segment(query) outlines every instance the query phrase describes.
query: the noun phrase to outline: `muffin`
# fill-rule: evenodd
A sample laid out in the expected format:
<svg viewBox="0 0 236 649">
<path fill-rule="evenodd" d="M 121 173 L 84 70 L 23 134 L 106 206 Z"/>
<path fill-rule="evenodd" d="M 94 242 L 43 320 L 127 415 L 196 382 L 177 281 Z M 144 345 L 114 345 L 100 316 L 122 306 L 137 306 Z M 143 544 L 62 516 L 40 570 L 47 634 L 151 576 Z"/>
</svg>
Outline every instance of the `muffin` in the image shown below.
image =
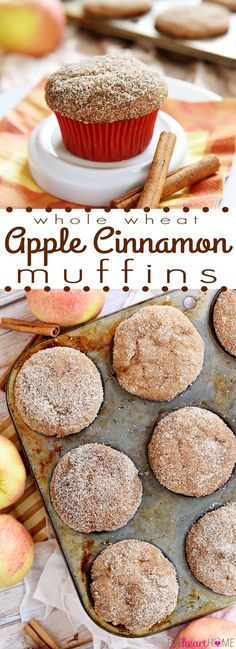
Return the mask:
<svg viewBox="0 0 236 649">
<path fill-rule="evenodd" d="M 169 401 L 182 392 L 194 381 L 201 371 L 204 358 L 204 342 L 194 326 L 186 316 L 179 310 L 170 306 L 149 306 L 141 309 L 128 319 L 124 320 L 116 329 L 114 340 L 113 355 L 113 365 L 120 385 L 130 393 L 146 399 L 158 401 Z"/>
<path fill-rule="evenodd" d="M 197 407 L 185 407 L 168 414 L 160 420 L 155 428 L 150 442 L 148 451 L 150 464 L 155 475 L 161 484 L 171 491 L 188 496 L 203 496 L 212 493 L 225 484 L 232 474 L 236 461 L 236 437 L 230 429 L 219 416 L 208 410 Z"/>
<path fill-rule="evenodd" d="M 227 352 L 236 357 L 236 328 L 235 324 L 236 320 L 236 289 L 229 290 L 220 292 L 213 309 L 213 324 L 216 335 L 220 343 Z"/>
<path fill-rule="evenodd" d="M 198 581 L 218 594 L 230 596 L 236 594 L 236 503 L 234 502 L 207 513 L 194 524 L 187 535 L 186 544 L 186 555 L 189 566 L 192 573 Z"/>
<path fill-rule="evenodd" d="M 103 444 L 91 443 L 73 449 L 62 457 L 54 470 L 50 486 L 50 494 L 52 503 L 59 516 L 69 527 L 80 532 L 86 533 L 117 530 L 127 524 L 129 520 L 133 517 L 141 502 L 142 496 L 142 484 L 138 475 L 138 471 L 130 458 L 123 453 Z"/>
<path fill-rule="evenodd" d="M 179 589 L 174 566 L 162 553 L 156 546 L 146 542 L 130 539 L 116 543 L 102 551 L 93 562 L 91 573 L 91 593 L 93 598 L 95 611 L 102 619 L 116 626 L 121 625 L 127 630 L 137 634 L 146 631 L 166 618 L 175 608 Z"/>
<path fill-rule="evenodd" d="M 104 162 L 113 162 L 128 159 L 141 153 L 148 145 L 152 137 L 158 110 L 163 103 L 167 96 L 167 86 L 163 78 L 155 71 L 151 70 L 137 59 L 129 57 L 107 56 L 97 56 L 84 59 L 75 64 L 67 65 L 51 75 L 47 81 L 45 94 L 47 105 L 54 111 L 59 123 L 65 147 L 75 155 L 90 160 Z"/>
<path fill-rule="evenodd" d="M 16 378 L 14 389 L 15 401 L 17 413 L 30 428 L 36 431 L 49 436 L 55 435 L 63 436 L 83 430 L 94 420 L 101 406 L 103 399 L 103 389 L 102 382 L 99 372 L 94 364 L 86 355 L 75 349 L 67 347 L 55 347 L 42 350 L 35 353 L 23 364 Z"/>
</svg>

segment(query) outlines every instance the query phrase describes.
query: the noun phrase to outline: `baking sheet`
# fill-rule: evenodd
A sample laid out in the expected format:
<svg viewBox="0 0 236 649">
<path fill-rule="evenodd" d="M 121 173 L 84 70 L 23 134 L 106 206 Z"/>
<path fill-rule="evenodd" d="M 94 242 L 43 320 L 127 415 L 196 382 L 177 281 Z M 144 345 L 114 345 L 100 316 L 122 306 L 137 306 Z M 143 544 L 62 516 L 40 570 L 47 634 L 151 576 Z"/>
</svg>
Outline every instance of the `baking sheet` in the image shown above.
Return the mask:
<svg viewBox="0 0 236 649">
<path fill-rule="evenodd" d="M 219 346 L 210 324 L 210 308 L 217 291 L 211 290 L 203 294 L 200 290 L 184 292 L 177 290 L 81 326 L 62 334 L 55 340 L 47 340 L 27 350 L 16 362 L 9 377 L 7 395 L 9 409 L 40 491 L 76 588 L 84 607 L 92 619 L 103 628 L 118 635 L 135 637 L 122 628 L 113 627 L 102 620 L 95 613 L 89 590 L 90 567 L 95 556 L 109 544 L 128 538 L 137 538 L 157 545 L 176 567 L 180 588 L 177 606 L 169 618 L 141 635 L 152 634 L 212 612 L 236 602 L 236 598 L 217 595 L 197 582 L 188 569 L 184 551 L 184 538 L 192 523 L 208 510 L 236 499 L 236 486 L 235 473 L 224 487 L 211 495 L 199 498 L 192 498 L 172 493 L 160 485 L 151 471 L 147 458 L 147 445 L 158 417 L 175 409 L 189 405 L 207 407 L 221 416 L 236 433 L 236 402 L 235 397 L 236 361 Z M 114 333 L 119 323 L 139 309 L 149 305 L 170 304 L 186 312 L 202 336 L 206 344 L 205 360 L 203 370 L 192 386 L 169 403 L 151 402 L 131 395 L 120 387 L 113 371 L 111 350 Z M 57 462 L 64 453 L 81 444 L 92 442 L 104 443 L 124 452 L 131 457 L 139 470 L 144 489 L 142 504 L 133 519 L 123 528 L 114 532 L 86 534 L 77 533 L 62 522 L 51 505 L 49 494 L 50 477 Z M 104 385 L 105 397 L 103 405 L 95 421 L 85 431 L 63 438 L 48 438 L 29 429 L 17 414 L 14 399 L 14 384 L 17 373 L 26 359 L 41 348 L 63 345 L 77 348 L 89 355 L 100 370 Z M 195 308 L 187 311 L 184 304 L 193 295 Z"/>
<path fill-rule="evenodd" d="M 107 35 L 134 41 L 141 40 L 145 41 L 161 49 L 181 55 L 228 65 L 231 67 L 236 67 L 236 13 L 230 13 L 230 28 L 227 34 L 214 38 L 195 40 L 179 39 L 169 38 L 158 32 L 155 28 L 155 19 L 158 14 L 167 9 L 176 5 L 184 5 L 189 6 L 190 0 L 157 0 L 153 0 L 153 7 L 150 12 L 138 18 L 130 19 L 103 19 L 86 15 L 83 9 L 83 2 L 80 0 L 70 0 L 64 3 L 66 14 L 69 19 L 76 22 L 80 25 L 102 35 Z M 192 0 L 190 4 L 199 4 L 202 0 Z"/>
</svg>

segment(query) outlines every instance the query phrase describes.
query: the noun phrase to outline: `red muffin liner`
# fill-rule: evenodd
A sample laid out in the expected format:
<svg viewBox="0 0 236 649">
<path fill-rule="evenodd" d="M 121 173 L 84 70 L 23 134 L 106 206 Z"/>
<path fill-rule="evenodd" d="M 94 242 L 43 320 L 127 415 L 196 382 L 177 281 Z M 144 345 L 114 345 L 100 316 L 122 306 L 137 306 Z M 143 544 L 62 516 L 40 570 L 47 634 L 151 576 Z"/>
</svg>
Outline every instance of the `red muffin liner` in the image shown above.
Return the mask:
<svg viewBox="0 0 236 649">
<path fill-rule="evenodd" d="M 151 140 L 158 111 L 154 110 L 151 114 L 142 116 L 135 119 L 125 120 L 109 123 L 86 123 L 66 117 L 57 112 L 55 113 L 59 123 L 65 147 L 76 156 L 89 160 L 100 162 L 115 162 L 131 158 L 141 153 L 147 147 Z"/>
</svg>

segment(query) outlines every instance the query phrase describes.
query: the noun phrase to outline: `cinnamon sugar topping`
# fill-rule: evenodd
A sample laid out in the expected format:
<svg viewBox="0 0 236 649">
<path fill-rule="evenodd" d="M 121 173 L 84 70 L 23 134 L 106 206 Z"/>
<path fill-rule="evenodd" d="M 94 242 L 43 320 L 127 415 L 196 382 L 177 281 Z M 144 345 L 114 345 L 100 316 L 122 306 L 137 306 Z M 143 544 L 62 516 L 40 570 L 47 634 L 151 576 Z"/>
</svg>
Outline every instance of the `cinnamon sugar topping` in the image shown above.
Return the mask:
<svg viewBox="0 0 236 649">
<path fill-rule="evenodd" d="M 77 531 L 90 533 L 96 531 L 115 530 L 125 525 L 134 515 L 141 501 L 142 495 L 142 484 L 138 476 L 138 471 L 130 458 L 124 454 L 108 446 L 102 444 L 92 443 L 78 447 L 65 454 L 59 461 L 54 471 L 51 482 L 50 491 L 52 502 L 57 513 L 66 524 Z"/>
<path fill-rule="evenodd" d="M 96 56 L 92 58 L 84 59 L 76 64 L 66 65 L 50 76 L 46 85 L 46 102 L 51 109 L 67 117 L 89 123 L 113 122 L 127 119 L 131 119 L 146 115 L 159 108 L 165 100 L 168 92 L 165 80 L 155 71 L 151 70 L 135 58 L 123 56 Z"/>
<path fill-rule="evenodd" d="M 236 319 L 236 288 L 225 292 L 221 292 L 216 301 L 213 312 L 213 321 L 216 334 L 223 347 L 230 353 L 236 357 L 236 325 L 235 327 Z"/>
<path fill-rule="evenodd" d="M 167 306 L 151 306 L 142 308 L 131 317 L 123 321 L 116 329 L 113 353 L 113 364 L 119 382 L 127 391 L 144 398 L 160 401 L 168 401 L 187 388 L 196 378 L 202 369 L 204 354 L 204 343 L 201 337 L 191 322 L 179 309 Z"/>
<path fill-rule="evenodd" d="M 155 429 L 149 445 L 149 460 L 153 471 L 160 483 L 172 491 L 189 496 L 203 496 L 211 493 L 223 485 L 231 476 L 236 460 L 236 437 L 220 417 L 211 411 L 197 407 L 185 407 L 171 413 L 160 420 Z"/>
</svg>

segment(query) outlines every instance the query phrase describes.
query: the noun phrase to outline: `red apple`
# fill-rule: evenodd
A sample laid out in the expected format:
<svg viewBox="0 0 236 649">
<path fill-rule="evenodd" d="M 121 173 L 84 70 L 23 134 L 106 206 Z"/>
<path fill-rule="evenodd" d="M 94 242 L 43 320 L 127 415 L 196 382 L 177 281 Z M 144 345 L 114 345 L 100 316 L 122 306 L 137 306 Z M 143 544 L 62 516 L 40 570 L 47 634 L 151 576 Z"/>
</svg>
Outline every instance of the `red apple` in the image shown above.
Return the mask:
<svg viewBox="0 0 236 649">
<path fill-rule="evenodd" d="M 26 473 L 24 465 L 18 451 L 12 442 L 8 439 L 0 435 L 0 510 L 4 509 L 15 503 L 24 493 L 26 480 Z"/>
<path fill-rule="evenodd" d="M 29 571 L 33 562 L 34 552 L 34 547 L 32 537 L 25 527 L 11 516 L 7 514 L 0 514 L 0 588 L 7 588 L 17 583 L 23 579 Z"/>
<path fill-rule="evenodd" d="M 197 620 L 189 624 L 178 633 L 171 645 L 170 649 L 183 649 L 204 648 L 217 649 L 217 647 L 228 647 L 229 649 L 233 649 L 236 645 L 236 624 L 222 618 L 205 617 Z"/>
<path fill-rule="evenodd" d="M 62 327 L 70 327 L 87 321 L 94 318 L 100 313 L 105 301 L 105 295 L 103 291 L 99 289 L 86 292 L 79 289 L 73 289 L 67 293 L 61 289 L 53 289 L 47 292 L 40 289 L 34 289 L 27 293 L 28 304 L 33 314 L 40 320 L 45 322 L 58 324 Z"/>
<path fill-rule="evenodd" d="M 26 54 L 32 56 L 42 56 L 52 51 L 58 46 L 62 39 L 64 29 L 65 21 L 63 6 L 60 0 L 0 0 L 0 46 L 4 48 L 8 51 Z"/>
</svg>

